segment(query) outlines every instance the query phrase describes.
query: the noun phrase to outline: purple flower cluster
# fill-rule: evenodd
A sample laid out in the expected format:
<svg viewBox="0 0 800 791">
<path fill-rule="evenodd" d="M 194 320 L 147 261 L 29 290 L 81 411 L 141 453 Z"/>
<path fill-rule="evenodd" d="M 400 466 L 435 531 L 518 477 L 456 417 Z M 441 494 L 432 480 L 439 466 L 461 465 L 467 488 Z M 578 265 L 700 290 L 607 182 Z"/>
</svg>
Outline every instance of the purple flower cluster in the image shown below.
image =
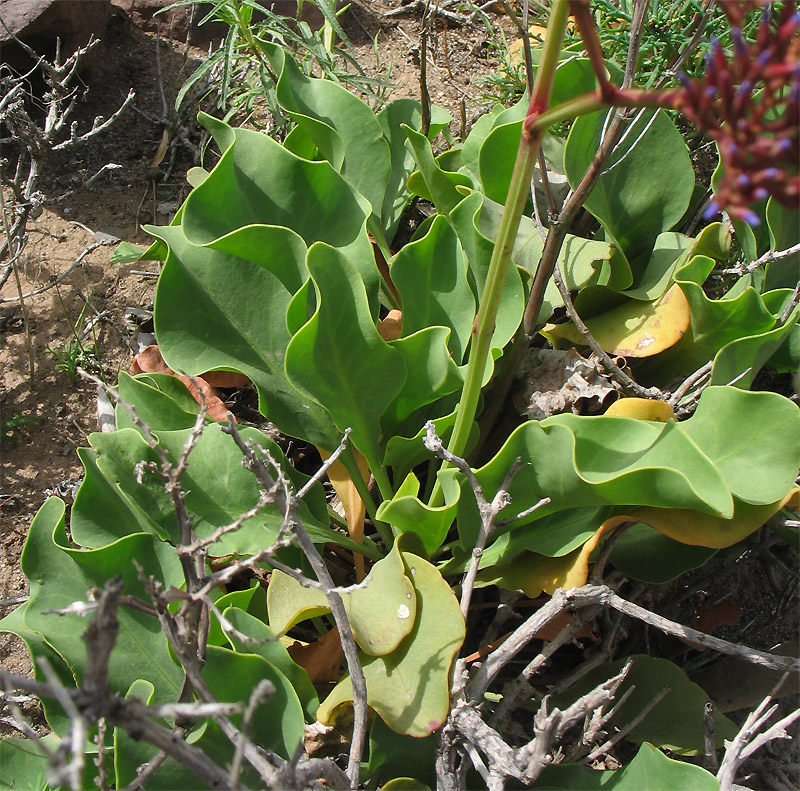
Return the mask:
<svg viewBox="0 0 800 791">
<path fill-rule="evenodd" d="M 683 88 L 671 96 L 673 106 L 717 142 L 725 171 L 706 214 L 712 216 L 724 208 L 732 216 L 757 225 L 760 218 L 749 206 L 769 196 L 790 207 L 800 207 L 800 62 L 798 58 L 800 17 L 795 0 L 785 3 L 776 11 L 771 4 L 760 3 L 748 2 L 722 2 L 721 6 L 731 25 L 734 52 L 726 56 L 719 42 L 713 39 L 705 61 L 705 75 L 696 81 L 679 74 Z M 745 12 L 763 4 L 762 17 L 754 42 L 747 43 L 740 32 Z"/>
</svg>

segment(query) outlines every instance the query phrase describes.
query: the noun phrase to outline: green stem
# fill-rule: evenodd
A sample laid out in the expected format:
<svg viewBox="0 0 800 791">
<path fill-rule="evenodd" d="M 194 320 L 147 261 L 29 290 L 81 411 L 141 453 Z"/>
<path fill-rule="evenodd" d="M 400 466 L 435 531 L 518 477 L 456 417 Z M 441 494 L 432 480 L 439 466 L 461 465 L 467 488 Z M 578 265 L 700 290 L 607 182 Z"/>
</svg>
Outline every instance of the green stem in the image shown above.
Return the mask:
<svg viewBox="0 0 800 791">
<path fill-rule="evenodd" d="M 556 2 L 551 7 L 546 39 L 526 120 L 521 137 L 514 169 L 477 315 L 475 319 L 466 376 L 455 424 L 448 448 L 453 455 L 463 455 L 478 405 L 483 375 L 490 350 L 499 304 L 510 262 L 511 254 L 526 201 L 530 191 L 531 179 L 541 142 L 542 133 L 537 129 L 529 128 L 529 122 L 544 113 L 549 105 L 561 45 L 566 27 L 569 9 L 568 2 Z M 435 508 L 443 503 L 443 492 L 437 479 L 429 504 Z"/>
</svg>

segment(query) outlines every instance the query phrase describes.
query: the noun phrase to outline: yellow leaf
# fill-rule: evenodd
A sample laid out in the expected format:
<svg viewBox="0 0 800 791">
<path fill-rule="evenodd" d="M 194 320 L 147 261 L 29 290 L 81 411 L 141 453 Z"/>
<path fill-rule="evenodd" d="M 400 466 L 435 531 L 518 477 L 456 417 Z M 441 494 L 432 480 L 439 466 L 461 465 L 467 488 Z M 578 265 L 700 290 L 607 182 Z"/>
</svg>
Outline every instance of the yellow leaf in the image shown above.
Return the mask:
<svg viewBox="0 0 800 791">
<path fill-rule="evenodd" d="M 684 544 L 714 548 L 723 548 L 731 546 L 752 533 L 760 527 L 779 510 L 787 505 L 796 509 L 800 500 L 800 489 L 795 488 L 782 500 L 766 505 L 751 505 L 734 497 L 734 516 L 730 519 L 724 519 L 688 510 L 678 509 L 662 509 L 647 507 L 637 510 L 625 518 L 630 521 L 634 520 L 646 524 L 671 538 Z"/>
<path fill-rule="evenodd" d="M 328 477 L 341 501 L 345 514 L 345 518 L 351 539 L 359 543 L 363 543 L 365 512 L 365 506 L 345 466 L 336 460 L 328 470 Z M 364 481 L 368 483 L 370 476 L 370 469 L 364 456 L 353 447 L 353 453 L 360 472 Z M 357 582 L 364 578 L 365 572 L 364 559 L 362 555 L 355 553 L 354 558 Z M 324 462 L 332 454 L 318 447 L 318 449 Z"/>
<path fill-rule="evenodd" d="M 609 532 L 622 523 L 631 520 L 630 516 L 616 516 L 603 523 L 594 535 L 581 546 L 569 553 L 559 557 L 550 557 L 531 552 L 524 552 L 509 563 L 489 568 L 479 573 L 478 580 L 481 586 L 495 584 L 510 590 L 522 590 L 529 598 L 536 598 L 543 592 L 551 594 L 558 588 L 568 589 L 584 585 L 588 578 L 589 558 L 605 533 Z"/>
<path fill-rule="evenodd" d="M 649 304 L 633 300 L 601 315 L 585 320 L 588 329 L 603 349 L 611 354 L 625 357 L 642 358 L 655 355 L 677 343 L 689 327 L 691 318 L 689 305 L 680 287 L 676 284 L 671 287 L 661 299 Z M 586 345 L 583 337 L 572 323 L 555 325 L 547 324 L 541 333 L 556 346 L 560 338 L 575 344 Z"/>
<path fill-rule="evenodd" d="M 621 398 L 614 402 L 605 413 L 606 416 L 618 416 L 665 423 L 677 419 L 670 405 L 664 401 L 651 399 L 634 398 Z"/>
</svg>

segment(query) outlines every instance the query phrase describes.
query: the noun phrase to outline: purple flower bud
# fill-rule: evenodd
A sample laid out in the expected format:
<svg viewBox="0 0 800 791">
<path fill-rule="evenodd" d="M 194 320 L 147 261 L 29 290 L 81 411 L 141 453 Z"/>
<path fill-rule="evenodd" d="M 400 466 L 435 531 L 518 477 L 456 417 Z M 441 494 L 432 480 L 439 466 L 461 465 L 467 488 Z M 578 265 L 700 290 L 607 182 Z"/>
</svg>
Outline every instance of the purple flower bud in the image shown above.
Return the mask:
<svg viewBox="0 0 800 791">
<path fill-rule="evenodd" d="M 742 208 L 737 211 L 739 218 L 743 220 L 752 226 L 758 226 L 761 224 L 761 220 L 757 214 L 751 210 L 746 208 Z"/>
<path fill-rule="evenodd" d="M 764 50 L 756 57 L 756 62 L 758 66 L 762 68 L 768 64 L 771 58 L 772 54 L 770 50 Z"/>
<path fill-rule="evenodd" d="M 689 88 L 691 84 L 691 80 L 685 72 L 681 70 L 676 73 L 676 78 L 681 84 L 684 88 Z"/>
<path fill-rule="evenodd" d="M 772 181 L 777 180 L 780 176 L 780 170 L 774 167 L 770 167 L 763 170 L 761 175 L 763 180 Z"/>
<path fill-rule="evenodd" d="M 765 199 L 769 196 L 769 192 L 763 187 L 758 187 L 753 190 L 752 196 L 755 201 L 760 201 Z"/>
<path fill-rule="evenodd" d="M 746 173 L 742 173 L 737 176 L 736 180 L 737 186 L 743 189 L 750 185 L 750 177 Z"/>
<path fill-rule="evenodd" d="M 785 153 L 792 149 L 793 145 L 793 141 L 788 138 L 781 138 L 777 144 L 777 148 L 780 153 Z"/>
<path fill-rule="evenodd" d="M 708 220 L 712 220 L 721 212 L 721 208 L 719 204 L 712 200 L 704 211 L 703 214 L 703 219 Z"/>
<path fill-rule="evenodd" d="M 715 85 L 708 85 L 705 90 L 705 96 L 709 99 L 713 99 L 717 94 L 717 89 Z"/>
<path fill-rule="evenodd" d="M 752 83 L 749 79 L 742 82 L 737 90 L 737 94 L 742 97 L 749 95 L 752 89 Z"/>
</svg>

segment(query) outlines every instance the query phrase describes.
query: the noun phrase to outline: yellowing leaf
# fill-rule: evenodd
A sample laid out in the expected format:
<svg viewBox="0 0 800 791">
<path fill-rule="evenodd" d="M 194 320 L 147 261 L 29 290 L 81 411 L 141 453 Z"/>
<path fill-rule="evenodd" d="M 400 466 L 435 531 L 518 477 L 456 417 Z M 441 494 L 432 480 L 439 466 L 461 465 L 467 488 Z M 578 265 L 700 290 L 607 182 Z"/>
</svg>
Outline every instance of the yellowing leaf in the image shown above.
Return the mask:
<svg viewBox="0 0 800 791">
<path fill-rule="evenodd" d="M 724 548 L 733 545 L 758 529 L 779 510 L 786 505 L 796 505 L 800 496 L 800 489 L 795 488 L 782 500 L 766 505 L 752 505 L 734 497 L 734 516 L 730 519 L 723 519 L 694 511 L 679 509 L 661 509 L 649 507 L 639 509 L 625 518 L 630 521 L 634 520 L 648 525 L 673 539 L 686 544 L 711 548 Z"/>
<path fill-rule="evenodd" d="M 677 419 L 670 405 L 663 400 L 632 398 L 622 398 L 613 403 L 605 413 L 606 416 L 626 417 L 665 423 Z"/>
<path fill-rule="evenodd" d="M 425 737 L 442 725 L 449 709 L 449 677 L 451 662 L 465 639 L 465 626 L 458 602 L 448 584 L 434 566 L 416 555 L 401 552 L 416 592 L 417 614 L 413 630 L 391 654 L 378 657 L 361 657 L 367 686 L 367 702 L 395 732 L 418 737 Z M 334 689 L 318 710 L 317 719 L 324 724 L 330 724 L 336 716 L 336 709 L 353 701 L 352 681 L 347 676 Z"/>
<path fill-rule="evenodd" d="M 604 534 L 612 530 L 620 524 L 632 518 L 628 516 L 617 516 L 605 521 L 594 535 L 580 547 L 560 557 L 551 557 L 531 552 L 524 552 L 509 563 L 488 568 L 478 574 L 478 585 L 482 586 L 495 584 L 510 590 L 522 590 L 529 598 L 536 598 L 543 592 L 551 594 L 558 588 L 567 589 L 584 585 L 588 578 L 589 558 Z"/>
<path fill-rule="evenodd" d="M 661 299 L 651 303 L 631 301 L 603 314 L 586 320 L 586 324 L 592 335 L 607 352 L 620 356 L 638 358 L 650 357 L 661 352 L 677 343 L 689 327 L 691 318 L 689 305 L 680 287 L 675 284 Z M 585 345 L 585 340 L 572 323 L 555 325 L 547 324 L 541 333 L 555 344 L 560 338 L 571 343 Z"/>
<path fill-rule="evenodd" d="M 415 620 L 417 603 L 413 586 L 407 575 L 399 550 L 396 545 L 389 554 L 373 566 L 363 586 L 341 596 L 356 640 L 363 651 L 371 655 L 381 655 L 391 653 L 411 631 Z M 303 587 L 298 581 L 277 569 L 272 574 L 267 596 L 270 627 L 278 634 L 284 633 L 299 621 L 330 611 L 326 596 L 317 589 Z"/>
<path fill-rule="evenodd" d="M 358 492 L 346 467 L 340 461 L 336 461 L 328 468 L 328 477 L 341 501 L 344 511 L 350 537 L 358 543 L 363 543 L 365 511 L 365 506 Z M 369 482 L 370 474 L 369 466 L 363 455 L 356 448 L 352 449 L 359 470 L 365 482 Z M 363 556 L 355 553 L 354 560 L 357 581 L 361 581 L 364 577 L 365 569 Z M 324 462 L 331 454 L 323 449 L 317 448 Z"/>
</svg>

